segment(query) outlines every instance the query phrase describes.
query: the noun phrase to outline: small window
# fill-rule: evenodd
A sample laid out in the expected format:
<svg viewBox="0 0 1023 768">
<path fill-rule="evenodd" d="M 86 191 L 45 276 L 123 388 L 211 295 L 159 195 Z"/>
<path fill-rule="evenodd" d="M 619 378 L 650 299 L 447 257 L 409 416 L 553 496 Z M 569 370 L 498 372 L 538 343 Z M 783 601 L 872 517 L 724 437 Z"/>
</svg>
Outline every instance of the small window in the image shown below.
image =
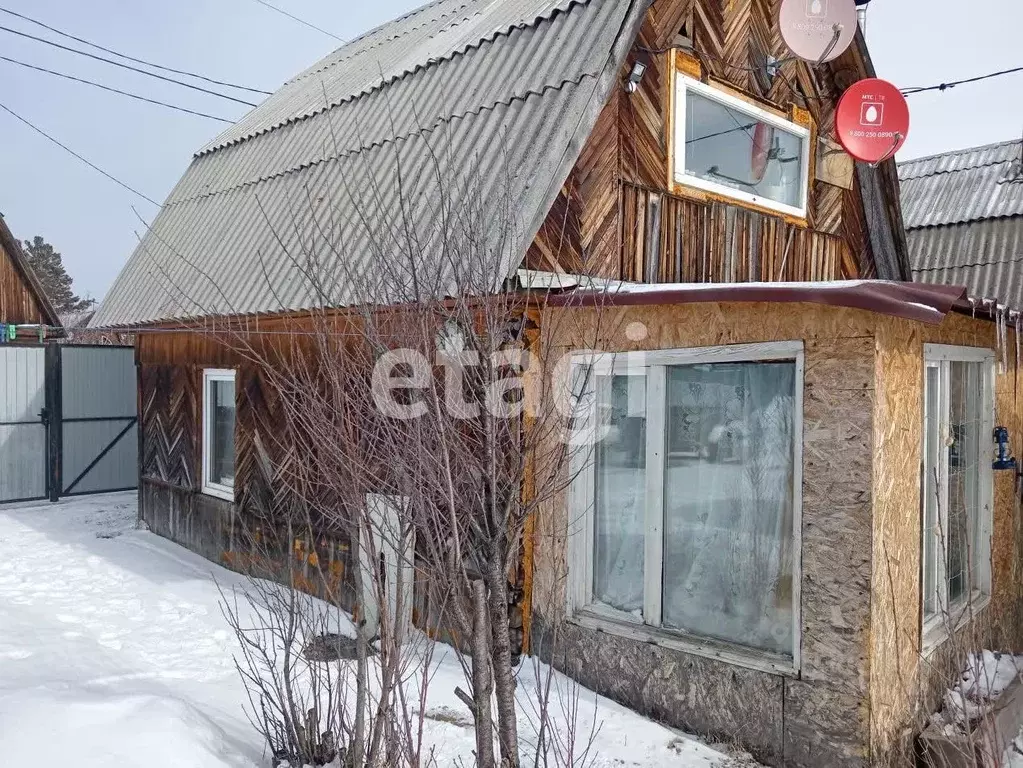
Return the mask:
<svg viewBox="0 0 1023 768">
<path fill-rule="evenodd" d="M 573 529 L 570 610 L 584 620 L 602 622 L 602 630 L 646 633 L 653 640 L 695 645 L 691 650 L 717 646 L 771 657 L 779 669 L 792 670 L 798 663 L 798 593 L 802 355 L 801 343 L 788 343 L 646 353 L 642 367 L 599 355 L 585 380 L 582 402 L 593 403 L 591 419 L 598 438 L 594 449 L 576 451 L 572 496 L 573 518 L 585 522 Z"/>
<path fill-rule="evenodd" d="M 203 493 L 234 501 L 235 451 L 234 444 L 235 422 L 235 372 L 231 370 L 205 370 L 203 380 Z"/>
<path fill-rule="evenodd" d="M 993 427 L 993 353 L 986 349 L 925 345 L 923 459 L 921 485 L 922 523 L 922 568 L 923 644 L 925 648 L 940 642 L 969 615 L 969 608 L 979 609 L 990 593 L 992 494 L 991 438 Z"/>
<path fill-rule="evenodd" d="M 679 74 L 676 78 L 674 176 L 676 184 L 694 187 L 790 215 L 802 218 L 806 216 L 810 137 L 809 129 Z"/>
</svg>

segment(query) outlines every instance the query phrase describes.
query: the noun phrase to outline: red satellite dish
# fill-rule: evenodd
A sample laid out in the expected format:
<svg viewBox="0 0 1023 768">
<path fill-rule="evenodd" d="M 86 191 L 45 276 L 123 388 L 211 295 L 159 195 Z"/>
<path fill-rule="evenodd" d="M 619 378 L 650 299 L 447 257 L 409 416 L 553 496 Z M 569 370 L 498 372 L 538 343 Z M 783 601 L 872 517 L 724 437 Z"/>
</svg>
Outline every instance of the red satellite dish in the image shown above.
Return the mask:
<svg viewBox="0 0 1023 768">
<path fill-rule="evenodd" d="M 835 59 L 847 50 L 854 40 L 858 22 L 856 0 L 783 0 L 779 12 L 779 25 L 783 39 L 795 56 L 818 64 Z"/>
<path fill-rule="evenodd" d="M 910 119 L 908 104 L 903 96 L 893 84 L 881 79 L 865 79 L 855 83 L 846 90 L 839 102 L 835 120 L 837 138 L 846 151 L 855 158 L 865 162 L 876 163 L 891 157 L 902 147 L 908 135 Z"/>
</svg>

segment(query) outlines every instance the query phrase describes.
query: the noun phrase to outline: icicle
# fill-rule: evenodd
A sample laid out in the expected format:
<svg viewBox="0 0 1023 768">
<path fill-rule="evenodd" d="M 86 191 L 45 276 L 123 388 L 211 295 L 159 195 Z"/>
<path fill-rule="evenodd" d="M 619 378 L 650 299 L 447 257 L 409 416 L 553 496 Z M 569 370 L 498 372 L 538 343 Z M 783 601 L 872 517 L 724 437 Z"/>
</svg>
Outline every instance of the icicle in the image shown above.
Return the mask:
<svg viewBox="0 0 1023 768">
<path fill-rule="evenodd" d="M 999 343 L 998 348 L 1000 361 L 999 366 L 999 374 L 1005 374 L 1007 370 L 1007 328 L 1006 324 L 1007 316 L 1007 307 L 999 306 L 996 301 L 995 309 L 997 317 Z"/>
<path fill-rule="evenodd" d="M 976 316 L 976 299 L 972 296 L 967 297 L 971 307 L 972 316 L 975 320 Z"/>
<path fill-rule="evenodd" d="M 1014 371 L 1018 374 L 1020 363 L 1020 341 L 1021 319 L 1023 317 L 1023 313 L 1016 311 L 1015 328 L 1015 362 Z"/>
</svg>

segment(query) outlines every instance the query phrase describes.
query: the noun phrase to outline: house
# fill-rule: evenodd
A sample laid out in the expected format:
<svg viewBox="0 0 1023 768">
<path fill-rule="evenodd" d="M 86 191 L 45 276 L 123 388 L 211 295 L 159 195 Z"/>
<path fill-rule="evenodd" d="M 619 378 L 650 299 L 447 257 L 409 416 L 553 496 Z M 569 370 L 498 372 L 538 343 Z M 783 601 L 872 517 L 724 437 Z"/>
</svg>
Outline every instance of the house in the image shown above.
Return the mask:
<svg viewBox="0 0 1023 768">
<path fill-rule="evenodd" d="M 525 0 L 511 4 L 441 0 L 366 34 L 309 68 L 197 153 L 90 324 L 136 332 L 141 405 L 140 513 L 151 529 L 215 560 L 236 564 L 244 558 L 239 528 L 256 511 L 272 520 L 274 473 L 297 457 L 266 455 L 281 416 L 264 375 L 216 332 L 237 331 L 270 346 L 290 332 L 297 348 L 322 313 L 348 319 L 347 308 L 399 303 L 408 283 L 430 274 L 438 302 L 450 294 L 445 260 L 450 222 L 470 219 L 476 246 L 493 255 L 494 290 L 553 285 L 529 315 L 547 335 L 540 356 L 575 355 L 600 384 L 582 394 L 607 407 L 616 437 L 576 467 L 570 487 L 537 513 L 524 546 L 521 584 L 524 642 L 592 688 L 674 726 L 743 745 L 773 766 L 857 766 L 898 760 L 939 691 L 938 660 L 959 627 L 987 631 L 1000 648 L 1019 645 L 1018 520 L 1012 474 L 990 469 L 990 436 L 996 423 L 1020 446 L 1013 333 L 1004 338 L 983 311 L 973 317 L 963 289 L 912 284 L 894 161 L 873 168 L 854 163 L 830 141 L 838 94 L 874 71 L 862 37 L 834 62 L 814 69 L 786 58 L 770 3 L 699 0 Z M 317 557 L 346 565 L 343 543 Z M 643 361 L 624 375 L 617 366 L 635 352 Z M 556 330 L 568 315 L 578 335 Z M 954 426 L 956 452 L 943 450 Z"/>
<path fill-rule="evenodd" d="M 49 326 L 55 329 L 60 326 L 57 314 L 27 262 L 19 242 L 10 231 L 4 219 L 0 214 L 0 323 L 24 327 L 16 329 L 17 339 L 39 339 L 39 330 Z"/>
<path fill-rule="evenodd" d="M 899 170 L 902 187 L 902 202 L 914 279 L 921 282 L 965 285 L 972 296 L 993 301 L 1004 307 L 1023 308 L 1023 142 L 1015 140 L 934 155 L 900 163 Z"/>
</svg>

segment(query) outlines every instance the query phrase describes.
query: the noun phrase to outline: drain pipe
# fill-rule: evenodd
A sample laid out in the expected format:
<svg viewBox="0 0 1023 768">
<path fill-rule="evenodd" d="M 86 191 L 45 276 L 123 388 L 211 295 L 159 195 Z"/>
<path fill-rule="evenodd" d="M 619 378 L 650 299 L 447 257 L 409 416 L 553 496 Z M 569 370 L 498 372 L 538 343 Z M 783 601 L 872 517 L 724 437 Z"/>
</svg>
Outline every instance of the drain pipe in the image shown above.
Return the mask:
<svg viewBox="0 0 1023 768">
<path fill-rule="evenodd" d="M 866 39 L 867 27 L 866 23 L 867 13 L 867 8 L 870 0 L 856 0 L 857 12 L 859 26 L 862 34 Z"/>
</svg>

